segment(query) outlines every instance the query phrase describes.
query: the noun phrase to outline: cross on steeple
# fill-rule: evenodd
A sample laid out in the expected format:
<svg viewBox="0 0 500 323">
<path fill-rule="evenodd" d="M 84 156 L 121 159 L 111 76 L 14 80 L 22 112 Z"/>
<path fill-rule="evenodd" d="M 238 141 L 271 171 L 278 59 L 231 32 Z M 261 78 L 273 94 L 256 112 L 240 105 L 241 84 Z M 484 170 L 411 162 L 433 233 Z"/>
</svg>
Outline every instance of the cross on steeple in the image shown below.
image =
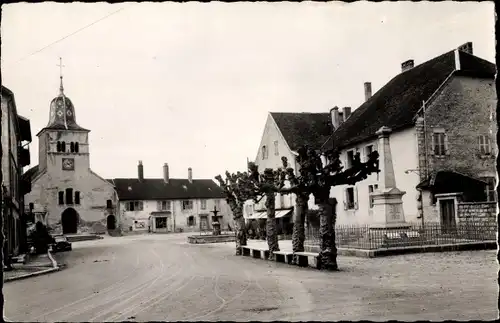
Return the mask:
<svg viewBox="0 0 500 323">
<path fill-rule="evenodd" d="M 62 95 L 64 90 L 63 85 L 63 79 L 62 68 L 65 67 L 62 63 L 62 59 L 60 56 L 59 61 L 60 59 L 59 65 L 56 65 L 60 67 L 60 92 Z"/>
</svg>

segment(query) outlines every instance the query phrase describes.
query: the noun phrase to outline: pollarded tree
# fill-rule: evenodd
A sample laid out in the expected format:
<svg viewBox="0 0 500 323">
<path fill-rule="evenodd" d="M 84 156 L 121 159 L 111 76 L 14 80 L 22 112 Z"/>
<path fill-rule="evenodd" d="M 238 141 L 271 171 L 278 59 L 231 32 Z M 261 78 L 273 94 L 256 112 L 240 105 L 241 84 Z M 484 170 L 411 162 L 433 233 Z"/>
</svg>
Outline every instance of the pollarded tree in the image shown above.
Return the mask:
<svg viewBox="0 0 500 323">
<path fill-rule="evenodd" d="M 282 169 L 275 170 L 268 168 L 264 170 L 263 174 L 259 174 L 258 167 L 255 163 L 251 162 L 248 164 L 249 172 L 249 177 L 252 184 L 248 186 L 253 189 L 252 195 L 254 196 L 254 200 L 257 201 L 265 196 L 266 198 L 265 203 L 267 212 L 266 231 L 266 235 L 269 251 L 269 260 L 274 260 L 274 252 L 279 251 L 279 246 L 278 239 L 275 216 L 275 204 L 276 194 L 283 188 L 285 179 L 285 171 Z"/>
<path fill-rule="evenodd" d="M 248 172 L 237 172 L 236 174 L 232 174 L 227 171 L 225 172 L 226 177 L 224 180 L 221 175 L 216 176 L 215 178 L 219 183 L 226 196 L 226 200 L 232 211 L 235 224 L 236 240 L 236 255 L 242 255 L 242 246 L 247 245 L 247 241 L 245 221 L 243 215 L 243 206 L 246 201 L 252 199 L 256 199 L 255 191 L 255 187 L 253 187 L 253 183 L 249 178 Z"/>
<path fill-rule="evenodd" d="M 300 181 L 308 194 L 310 191 L 314 196 L 319 209 L 320 219 L 320 260 L 322 268 L 337 270 L 337 249 L 335 243 L 335 229 L 336 215 L 333 209 L 334 207 L 330 200 L 330 193 L 331 187 L 341 185 L 353 185 L 358 182 L 364 180 L 372 173 L 379 172 L 378 161 L 379 154 L 375 150 L 370 154 L 367 161 L 362 164 L 359 153 L 354 156 L 353 165 L 348 169 L 344 169 L 339 158 L 339 152 L 331 150 L 325 153 L 326 162 L 324 165 L 319 154 L 315 151 L 306 147 L 303 147 L 297 151 L 299 155 L 297 159 L 300 166 Z"/>
<path fill-rule="evenodd" d="M 307 178 L 301 174 L 305 172 L 299 169 L 299 176 L 296 176 L 294 169 L 290 167 L 286 157 L 281 157 L 282 160 L 285 178 L 289 183 L 289 187 L 283 187 L 279 190 L 281 194 L 295 194 L 294 220 L 292 236 L 292 248 L 293 252 L 304 252 L 305 230 L 305 219 L 308 209 L 308 203 L 309 197 L 313 190 L 308 186 L 308 182 L 304 179 Z M 300 165 L 304 161 L 299 154 L 296 162 Z M 294 256 L 293 263 L 298 264 L 298 258 Z"/>
</svg>

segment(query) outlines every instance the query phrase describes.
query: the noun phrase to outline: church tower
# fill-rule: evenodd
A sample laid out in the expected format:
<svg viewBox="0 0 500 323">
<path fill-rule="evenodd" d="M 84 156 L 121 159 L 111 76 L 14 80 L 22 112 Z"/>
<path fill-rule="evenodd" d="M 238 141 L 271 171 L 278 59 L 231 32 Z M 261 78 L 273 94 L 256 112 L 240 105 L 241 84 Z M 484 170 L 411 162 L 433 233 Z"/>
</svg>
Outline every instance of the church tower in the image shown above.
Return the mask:
<svg viewBox="0 0 500 323">
<path fill-rule="evenodd" d="M 59 94 L 51 101 L 50 108 L 49 123 L 37 134 L 39 141 L 39 164 L 26 172 L 32 183 L 32 190 L 25 198 L 25 204 L 32 205 L 35 212 L 44 214 L 45 221 L 56 233 L 71 234 L 86 232 L 103 232 L 107 230 L 115 230 L 119 222 L 119 216 L 115 217 L 116 212 L 117 198 L 113 185 L 90 169 L 89 150 L 89 130 L 78 125 L 76 121 L 75 107 L 70 99 L 64 92 L 62 72 L 61 74 Z"/>
<path fill-rule="evenodd" d="M 86 170 L 90 168 L 88 139 L 90 130 L 80 127 L 76 122 L 75 110 L 73 102 L 64 94 L 63 79 L 61 74 L 59 95 L 52 100 L 50 104 L 50 113 L 48 125 L 37 134 L 39 138 L 39 170 L 51 173 L 62 171 L 66 175 L 61 177 L 73 177 L 77 174 L 79 170 Z"/>
</svg>

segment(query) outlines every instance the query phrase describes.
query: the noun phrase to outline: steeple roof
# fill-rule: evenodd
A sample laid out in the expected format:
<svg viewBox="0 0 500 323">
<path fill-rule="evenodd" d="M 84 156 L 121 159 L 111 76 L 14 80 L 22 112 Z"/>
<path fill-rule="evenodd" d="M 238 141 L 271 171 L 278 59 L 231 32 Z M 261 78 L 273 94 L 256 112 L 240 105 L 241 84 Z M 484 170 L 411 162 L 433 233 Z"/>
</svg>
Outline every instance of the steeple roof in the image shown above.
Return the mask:
<svg viewBox="0 0 500 323">
<path fill-rule="evenodd" d="M 64 93 L 63 81 L 61 75 L 60 91 L 59 95 L 52 100 L 50 104 L 50 112 L 49 123 L 44 129 L 67 130 L 71 130 L 90 131 L 86 129 L 79 126 L 76 122 L 75 110 L 74 106 L 72 102 Z"/>
</svg>

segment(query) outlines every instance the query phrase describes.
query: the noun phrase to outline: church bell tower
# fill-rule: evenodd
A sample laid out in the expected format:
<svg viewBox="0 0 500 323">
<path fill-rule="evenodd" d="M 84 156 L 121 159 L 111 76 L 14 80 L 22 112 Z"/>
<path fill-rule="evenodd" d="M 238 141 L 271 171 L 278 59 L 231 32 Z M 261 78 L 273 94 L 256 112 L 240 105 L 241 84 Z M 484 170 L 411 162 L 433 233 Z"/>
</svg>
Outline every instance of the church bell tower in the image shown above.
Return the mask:
<svg viewBox="0 0 500 323">
<path fill-rule="evenodd" d="M 37 134 L 39 138 L 39 163 L 40 171 L 45 170 L 53 174 L 60 174 L 64 177 L 74 177 L 74 174 L 80 169 L 86 171 L 90 166 L 89 160 L 88 137 L 90 130 L 80 127 L 76 122 L 75 109 L 71 100 L 66 96 L 64 92 L 62 71 L 61 69 L 59 94 L 51 101 L 49 119 L 48 125 Z M 62 70 L 62 63 L 59 65 Z"/>
</svg>

